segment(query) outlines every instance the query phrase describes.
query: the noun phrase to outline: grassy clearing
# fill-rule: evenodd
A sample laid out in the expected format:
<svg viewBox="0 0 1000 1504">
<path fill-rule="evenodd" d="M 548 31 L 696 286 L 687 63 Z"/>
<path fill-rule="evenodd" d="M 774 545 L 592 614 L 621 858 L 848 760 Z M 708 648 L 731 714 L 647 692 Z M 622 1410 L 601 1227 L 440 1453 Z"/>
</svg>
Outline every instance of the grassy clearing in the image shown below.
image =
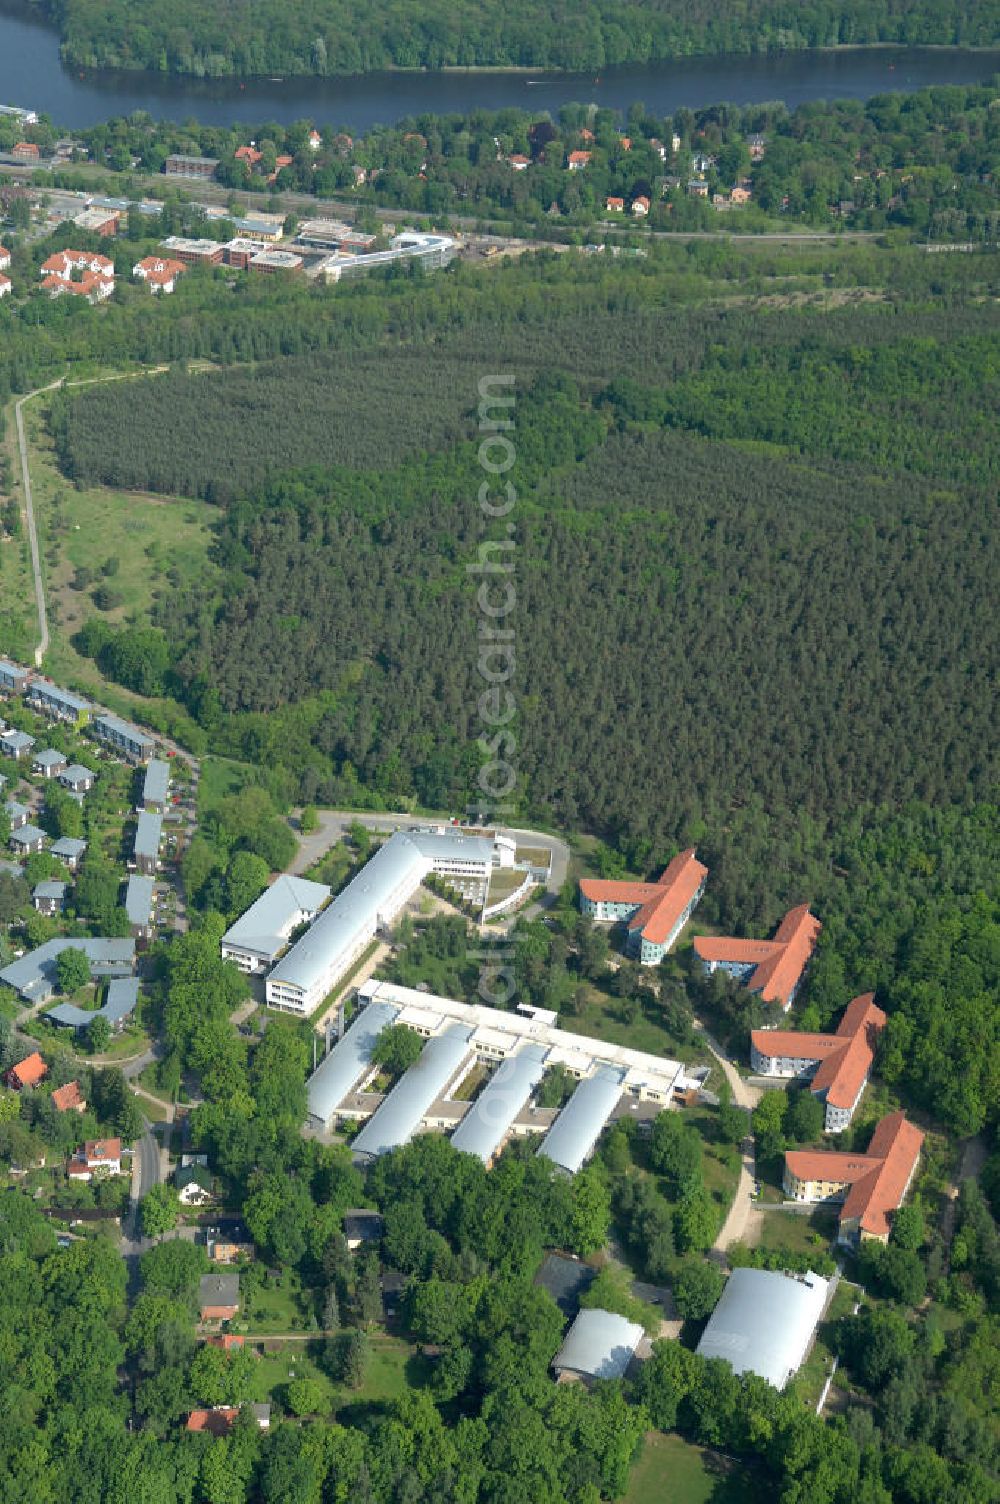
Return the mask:
<svg viewBox="0 0 1000 1504">
<path fill-rule="evenodd" d="M 817 1335 L 810 1353 L 795 1379 L 795 1390 L 811 1409 L 816 1409 L 826 1380 L 833 1370 L 834 1356 L 831 1344 L 833 1331 L 840 1319 L 851 1314 L 859 1292 L 854 1287 L 839 1283 L 826 1317 L 818 1328 Z"/>
<path fill-rule="evenodd" d="M 686 1063 L 707 1062 L 709 1057 L 696 1043 L 689 1045 L 682 1044 L 661 1024 L 658 1004 L 641 1011 L 631 1023 L 623 1015 L 621 1001 L 591 985 L 587 989 L 586 1002 L 579 1013 L 566 1020 L 565 1027 L 591 1037 Z"/>
<path fill-rule="evenodd" d="M 305 1377 L 317 1380 L 324 1397 L 320 1412 L 331 1416 L 359 1407 L 389 1403 L 402 1397 L 410 1388 L 419 1386 L 426 1378 L 426 1363 L 411 1344 L 383 1333 L 374 1333 L 369 1336 L 371 1356 L 364 1384 L 357 1391 L 334 1382 L 324 1373 L 317 1360 L 321 1347 L 320 1342 L 288 1344 L 279 1350 L 265 1353 L 258 1361 L 254 1390 L 256 1399 L 284 1403 L 284 1391 L 291 1380 Z"/>
<path fill-rule="evenodd" d="M 87 617 L 97 613 L 91 591 L 104 582 L 120 596 L 120 602 L 101 614 L 110 622 L 148 621 L 153 601 L 166 590 L 185 590 L 213 571 L 207 557 L 216 510 L 204 503 L 125 493 L 99 488 L 77 489 L 60 474 L 47 426 L 48 401 L 41 398 L 23 410 L 29 445 L 33 495 L 53 641 L 45 665 L 55 677 L 99 687 L 102 681 L 92 662 L 76 653 L 69 640 Z M 79 591 L 70 584 L 78 567 L 92 572 L 94 583 Z M 117 559 L 117 572 L 105 579 L 100 570 L 110 558 Z"/>
<path fill-rule="evenodd" d="M 219 805 L 222 799 L 241 791 L 246 782 L 247 766 L 232 759 L 212 755 L 204 758 L 201 762 L 197 801 L 199 820 Z"/>
<path fill-rule="evenodd" d="M 632 1471 L 629 1487 L 621 1504 L 757 1504 L 763 1497 L 748 1472 L 717 1453 L 688 1443 L 675 1434 L 650 1433 L 646 1439 L 642 1454 Z"/>
<path fill-rule="evenodd" d="M 768 1250 L 787 1250 L 795 1253 L 828 1252 L 830 1243 L 836 1231 L 837 1213 L 828 1207 L 816 1207 L 809 1216 L 783 1210 L 767 1211 L 759 1219 L 759 1230 L 750 1237 L 750 1246 Z"/>
<path fill-rule="evenodd" d="M 685 1121 L 698 1129 L 702 1140 L 702 1169 L 705 1184 L 720 1210 L 719 1225 L 721 1226 L 736 1193 L 740 1174 L 740 1154 L 735 1146 L 717 1142 L 715 1138 L 716 1120 L 714 1112 L 704 1108 L 685 1109 Z"/>
</svg>

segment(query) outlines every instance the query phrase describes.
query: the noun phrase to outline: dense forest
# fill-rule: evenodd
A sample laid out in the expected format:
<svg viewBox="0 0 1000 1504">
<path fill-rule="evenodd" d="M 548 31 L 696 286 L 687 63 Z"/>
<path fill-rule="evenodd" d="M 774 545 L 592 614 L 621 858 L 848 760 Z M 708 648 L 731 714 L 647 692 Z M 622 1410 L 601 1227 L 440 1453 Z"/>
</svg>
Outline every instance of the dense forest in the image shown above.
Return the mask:
<svg viewBox="0 0 1000 1504">
<path fill-rule="evenodd" d="M 707 0 L 694 7 L 671 0 L 633 0 L 624 6 L 593 0 L 584 7 L 560 7 L 541 18 L 533 7 L 477 0 L 458 9 L 439 0 L 417 0 L 375 8 L 349 0 L 298 0 L 294 6 L 257 4 L 252 7 L 235 0 L 208 8 L 183 0 L 157 7 L 146 0 L 36 0 L 60 26 L 65 60 L 77 67 L 125 67 L 208 76 L 307 75 L 366 72 L 387 67 L 504 66 L 592 70 L 623 63 L 698 53 L 763 51 L 882 42 L 991 45 L 1000 29 L 995 0 L 904 0 L 810 0 L 805 5 L 776 0 Z"/>
<path fill-rule="evenodd" d="M 495 215 L 553 236 L 607 217 L 607 197 L 621 197 L 624 220 L 637 196 L 651 200 L 643 223 L 664 231 L 721 230 L 758 231 L 788 222 L 876 231 L 894 229 L 937 239 L 995 240 L 1000 212 L 1000 125 L 995 107 L 995 86 L 938 86 L 907 94 L 882 94 L 867 100 L 815 101 L 790 111 L 780 102 L 678 110 L 664 119 L 635 104 L 623 119 L 614 111 L 578 104 L 564 106 L 555 119 L 514 108 L 443 116 L 422 114 L 370 129 L 363 138 L 328 127 L 311 140 L 308 120 L 286 126 L 267 120 L 240 129 L 158 121 L 141 112 L 100 124 L 80 134 L 93 160 L 129 177 L 137 160 L 146 173 L 161 173 L 171 152 L 203 154 L 217 159 L 216 180 L 250 199 L 287 192 L 332 197 L 355 204 L 362 219 L 373 204 L 436 215 Z M 43 123 L 30 132 L 45 152 L 52 151 L 56 133 Z M 0 143 L 13 146 L 19 127 L 0 120 Z M 588 152 L 586 171 L 569 171 L 568 153 Z M 260 154 L 254 166 L 234 154 L 251 140 Z M 165 178 L 160 192 L 176 187 Z"/>
<path fill-rule="evenodd" d="M 169 658 L 156 686 L 180 696 L 223 749 L 290 770 L 307 800 L 416 798 L 434 808 L 464 808 L 478 767 L 475 580 L 464 572 L 485 535 L 473 498 L 480 480 L 474 445 L 439 428 L 436 451 L 395 462 L 396 434 L 416 429 L 434 392 L 444 426 L 471 412 L 481 360 L 518 372 L 516 529 L 518 753 L 522 808 L 571 828 L 584 825 L 619 843 L 643 837 L 652 853 L 726 823 L 722 813 L 756 795 L 770 812 L 796 810 L 823 821 L 867 803 L 960 799 L 990 790 L 995 639 L 991 594 L 996 452 L 993 314 L 983 305 L 915 296 L 803 306 L 659 306 L 656 266 L 610 278 L 591 263 L 541 260 L 502 271 L 487 306 L 481 285 L 438 284 L 456 322 L 424 348 L 421 385 L 395 384 L 392 408 L 368 407 L 366 365 L 358 365 L 357 405 L 325 435 L 346 434 L 341 464 L 256 486 L 220 514 L 216 558 L 226 571 L 226 598 L 165 595 L 156 612 Z M 228 382 L 242 401 L 249 377 L 237 373 L 165 380 L 162 401 L 140 405 L 118 384 L 72 398 L 59 413 L 60 442 L 67 467 L 77 477 L 222 495 L 241 480 L 229 459 Z M 273 422 L 313 433 L 319 366 L 285 361 L 286 391 L 264 371 L 257 390 L 277 393 Z M 246 463 L 262 465 L 272 419 L 261 405 Z M 107 653 L 107 627 L 83 636 L 85 651 Z M 384 434 L 385 468 L 364 463 Z M 554 351 L 576 379 L 553 373 Z"/>
</svg>

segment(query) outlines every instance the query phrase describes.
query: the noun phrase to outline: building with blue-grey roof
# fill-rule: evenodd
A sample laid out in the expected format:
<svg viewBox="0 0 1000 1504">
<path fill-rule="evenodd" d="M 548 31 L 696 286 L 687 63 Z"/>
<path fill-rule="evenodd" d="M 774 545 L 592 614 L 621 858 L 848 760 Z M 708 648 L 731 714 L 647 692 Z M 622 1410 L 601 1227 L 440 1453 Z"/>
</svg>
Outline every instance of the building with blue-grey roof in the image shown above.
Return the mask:
<svg viewBox="0 0 1000 1504">
<path fill-rule="evenodd" d="M 622 1097 L 626 1075 L 626 1070 L 603 1066 L 582 1080 L 546 1135 L 538 1151 L 569 1174 L 575 1174 L 590 1155 L 600 1135 Z"/>
<path fill-rule="evenodd" d="M 64 910 L 68 886 L 65 881 L 54 879 L 37 882 L 32 892 L 32 902 L 36 911 L 50 917 L 60 914 Z"/>
<path fill-rule="evenodd" d="M 10 823 L 12 831 L 27 826 L 31 812 L 29 807 L 13 799 L 7 799 L 4 807 Z"/>
<path fill-rule="evenodd" d="M 151 759 L 147 765 L 143 776 L 142 807 L 150 813 L 164 813 L 167 808 L 170 770 L 168 762 L 161 759 Z"/>
<path fill-rule="evenodd" d="M 474 1154 L 488 1166 L 504 1143 L 514 1123 L 545 1074 L 547 1050 L 543 1045 L 528 1044 L 502 1061 L 486 1085 L 473 1102 L 452 1136 L 454 1148 Z"/>
<path fill-rule="evenodd" d="M 305 935 L 280 960 L 266 981 L 266 999 L 269 1005 L 304 1015 L 316 1008 L 379 932 L 389 928 L 426 876 L 435 871 L 466 890 L 485 893 L 497 846 L 491 838 L 471 835 L 456 828 L 445 827 L 435 830 L 397 831 L 315 921 Z"/>
<path fill-rule="evenodd" d="M 74 872 L 77 868 L 88 845 L 85 839 L 71 837 L 62 837 L 53 843 L 50 849 L 51 854 L 64 863 Z"/>
<path fill-rule="evenodd" d="M 81 795 L 89 791 L 95 781 L 95 775 L 92 770 L 78 763 L 73 763 L 57 775 L 59 783 L 74 794 Z"/>
<path fill-rule="evenodd" d="M 137 1007 L 140 987 L 139 979 L 134 977 L 112 979 L 108 985 L 104 1003 L 100 1009 L 92 1010 L 82 1009 L 73 1004 L 63 1003 L 47 1011 L 45 1018 L 54 1024 L 79 1030 L 88 1029 L 97 1017 L 105 1018 L 114 1032 L 120 1032 Z"/>
<path fill-rule="evenodd" d="M 312 921 L 330 898 L 331 890 L 327 885 L 284 873 L 276 879 L 223 935 L 220 945 L 222 959 L 232 960 L 243 972 L 254 973 L 267 970 L 287 948 L 292 932 L 301 925 Z"/>
<path fill-rule="evenodd" d="M 27 692 L 26 701 L 33 708 L 55 719 L 82 725 L 89 717 L 93 707 L 90 702 L 82 697 L 62 689 L 46 680 L 35 678 L 31 683 Z"/>
<path fill-rule="evenodd" d="M 45 748 L 34 755 L 32 762 L 32 771 L 46 778 L 51 778 L 65 769 L 67 765 L 67 759 L 63 753 L 53 748 Z"/>
<path fill-rule="evenodd" d="M 0 693 L 7 694 L 22 694 L 28 685 L 29 675 L 27 670 L 6 660 L 0 659 Z"/>
<path fill-rule="evenodd" d="M 738 1375 L 752 1371 L 781 1391 L 799 1369 L 810 1348 L 833 1288 L 832 1283 L 811 1272 L 801 1275 L 749 1268 L 734 1269 L 701 1337 L 696 1351 L 703 1357 L 724 1359 Z"/>
<path fill-rule="evenodd" d="M 473 1032 L 471 1027 L 453 1024 L 427 1042 L 417 1060 L 404 1074 L 352 1142 L 352 1154 L 360 1161 L 369 1161 L 406 1143 L 421 1126 L 436 1100 L 457 1084 L 458 1079 L 471 1065 L 475 1057 L 470 1043 Z"/>
<path fill-rule="evenodd" d="M 599 1308 L 583 1309 L 577 1315 L 552 1363 L 553 1370 L 560 1380 L 576 1379 L 586 1382 L 623 1378 L 645 1336 L 643 1327 L 621 1316 Z"/>
<path fill-rule="evenodd" d="M 27 755 L 35 744 L 35 739 L 25 732 L 15 729 L 9 729 L 0 733 L 0 750 L 3 754 L 12 758 L 16 761 Z"/>
<path fill-rule="evenodd" d="M 143 811 L 138 814 L 134 844 L 134 859 L 137 870 L 147 875 L 155 874 L 159 865 L 159 852 L 162 835 L 162 819 L 160 815 Z"/>
<path fill-rule="evenodd" d="M 155 749 L 155 741 L 136 726 L 112 715 L 102 715 L 95 718 L 91 727 L 94 737 L 115 752 L 136 763 L 148 761 Z"/>
<path fill-rule="evenodd" d="M 49 941 L 11 963 L 0 972 L 0 980 L 30 1003 L 46 1001 L 53 996 L 57 988 L 57 958 L 64 949 L 78 949 L 87 955 L 94 976 L 113 977 L 128 977 L 132 972 L 135 954 L 134 939 L 120 939 L 59 937 Z"/>
<path fill-rule="evenodd" d="M 137 939 L 149 939 L 153 932 L 154 879 L 150 876 L 131 874 L 128 878 L 125 889 L 124 905 L 133 934 Z"/>
<path fill-rule="evenodd" d="M 42 830 L 32 824 L 25 824 L 11 831 L 10 844 L 19 855 L 27 855 L 40 852 L 45 848 L 46 836 Z"/>
<path fill-rule="evenodd" d="M 358 1089 L 372 1069 L 371 1058 L 378 1037 L 397 1017 L 399 1009 L 388 1004 L 373 1004 L 361 1011 L 342 1037 L 322 1062 L 307 1083 L 308 1110 L 310 1119 L 325 1129 L 346 1097 Z"/>
</svg>

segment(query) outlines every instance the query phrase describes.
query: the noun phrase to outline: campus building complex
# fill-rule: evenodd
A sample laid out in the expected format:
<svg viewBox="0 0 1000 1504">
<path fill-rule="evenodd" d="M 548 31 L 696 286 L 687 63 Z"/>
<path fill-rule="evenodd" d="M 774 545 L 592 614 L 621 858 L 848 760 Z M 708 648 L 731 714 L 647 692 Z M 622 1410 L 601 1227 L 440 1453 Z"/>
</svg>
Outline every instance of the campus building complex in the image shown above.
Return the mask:
<svg viewBox="0 0 1000 1504">
<path fill-rule="evenodd" d="M 644 965 L 655 965 L 670 951 L 704 892 L 708 869 L 696 859 L 694 848 L 690 848 L 674 858 L 655 883 L 627 882 L 587 878 L 580 881 L 581 911 L 598 922 L 628 922 L 627 952 Z"/>
<path fill-rule="evenodd" d="M 892 1214 L 904 1201 L 918 1163 L 924 1136 L 899 1110 L 880 1120 L 865 1153 L 787 1150 L 785 1157 L 784 1194 L 798 1202 L 840 1202 L 838 1241 L 853 1247 L 865 1239 L 888 1240 Z"/>
<path fill-rule="evenodd" d="M 379 933 L 387 931 L 422 882 L 431 872 L 442 876 L 468 899 L 484 899 L 493 865 L 514 865 L 514 843 L 476 835 L 451 827 L 397 831 L 379 849 L 363 869 L 316 919 L 308 930 L 278 962 L 266 980 L 266 1001 L 274 1007 L 305 1015 L 317 1007 Z"/>
<path fill-rule="evenodd" d="M 554 1012 L 525 1007 L 511 1013 L 449 999 L 386 982 L 369 981 L 358 990 L 359 1014 L 308 1082 L 309 1115 L 314 1127 L 322 1131 L 340 1119 L 365 1123 L 351 1147 L 360 1161 L 370 1160 L 405 1143 L 421 1130 L 453 1131 L 453 1144 L 489 1166 L 511 1136 L 543 1135 L 539 1151 L 566 1174 L 574 1174 L 588 1158 L 607 1122 L 617 1115 L 651 1116 L 669 1106 L 677 1093 L 701 1084 L 687 1078 L 680 1063 L 561 1030 Z M 396 1024 L 408 1026 L 426 1041 L 422 1054 L 386 1096 L 371 1088 L 378 1071 L 371 1058 L 382 1030 Z M 538 1106 L 533 1097 L 546 1072 L 557 1064 L 579 1083 L 562 1111 Z M 458 1089 L 475 1068 L 487 1067 L 488 1078 L 471 1102 L 457 1098 Z"/>
<path fill-rule="evenodd" d="M 813 952 L 821 925 L 804 904 L 787 912 L 771 941 L 708 936 L 695 936 L 693 949 L 708 973 L 722 970 L 766 1002 L 777 1003 L 785 1012 L 790 1008 L 800 987 Z"/>
<path fill-rule="evenodd" d="M 258 973 L 269 969 L 287 948 L 292 931 L 304 924 L 311 923 L 330 897 L 331 891 L 328 886 L 283 873 L 226 932 L 221 941 L 221 958 L 233 961 L 245 973 Z"/>
<path fill-rule="evenodd" d="M 878 1036 L 886 1022 L 886 1016 L 874 1003 L 874 993 L 855 997 L 848 1006 L 835 1033 L 827 1034 L 771 1030 L 751 1030 L 751 1065 L 756 1073 L 769 1076 L 811 1079 L 811 1091 L 825 1102 L 825 1129 L 827 1133 L 840 1132 L 849 1125 L 869 1078 Z"/>
</svg>

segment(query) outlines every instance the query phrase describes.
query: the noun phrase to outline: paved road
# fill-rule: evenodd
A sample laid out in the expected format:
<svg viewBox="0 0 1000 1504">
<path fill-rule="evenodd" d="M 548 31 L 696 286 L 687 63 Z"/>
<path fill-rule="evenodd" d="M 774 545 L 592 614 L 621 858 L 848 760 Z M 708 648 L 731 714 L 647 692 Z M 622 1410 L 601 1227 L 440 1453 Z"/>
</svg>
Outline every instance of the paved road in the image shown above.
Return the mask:
<svg viewBox="0 0 1000 1504">
<path fill-rule="evenodd" d="M 35 667 L 40 667 L 49 645 L 49 632 L 37 534 L 34 514 L 27 446 L 22 411 L 24 404 L 42 393 L 59 387 L 62 383 L 61 378 L 44 387 L 34 390 L 18 400 L 15 405 L 15 420 L 22 475 L 24 513 L 34 580 L 34 589 L 39 625 L 39 641 L 34 652 Z"/>
</svg>

